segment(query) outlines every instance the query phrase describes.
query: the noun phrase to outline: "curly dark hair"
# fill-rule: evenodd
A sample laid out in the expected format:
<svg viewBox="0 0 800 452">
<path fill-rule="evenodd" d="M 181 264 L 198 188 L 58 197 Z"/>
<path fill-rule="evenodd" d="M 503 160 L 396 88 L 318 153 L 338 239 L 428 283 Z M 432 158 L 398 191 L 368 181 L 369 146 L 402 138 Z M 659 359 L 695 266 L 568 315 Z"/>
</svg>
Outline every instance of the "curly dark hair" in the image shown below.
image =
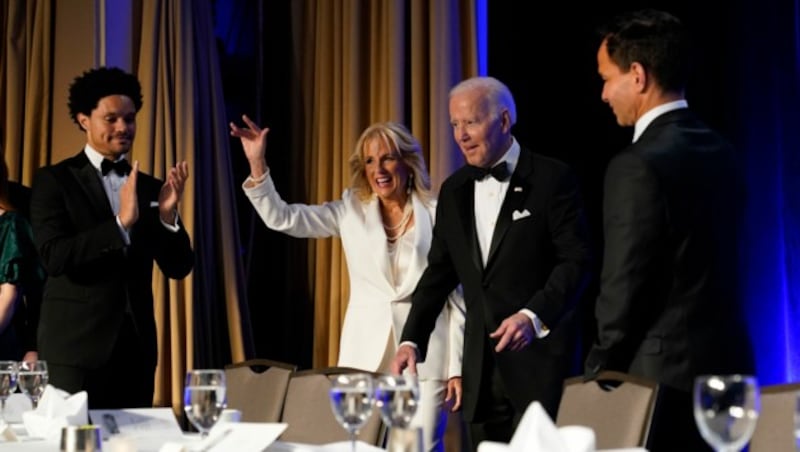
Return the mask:
<svg viewBox="0 0 800 452">
<path fill-rule="evenodd" d="M 668 12 L 651 9 L 637 11 L 621 14 L 598 30 L 601 39 L 605 41 L 609 57 L 623 72 L 627 72 L 634 61 L 640 63 L 649 74 L 654 77 L 660 87 L 668 92 L 680 92 L 685 88 L 692 62 L 689 32 L 678 18 Z"/>
<path fill-rule="evenodd" d="M 112 95 L 124 95 L 133 101 L 136 111 L 140 110 L 142 103 L 141 85 L 135 76 L 115 67 L 99 67 L 88 70 L 74 79 L 69 89 L 69 95 L 68 106 L 71 118 L 82 130 L 77 118 L 79 112 L 88 116 L 97 106 L 100 99 Z"/>
</svg>

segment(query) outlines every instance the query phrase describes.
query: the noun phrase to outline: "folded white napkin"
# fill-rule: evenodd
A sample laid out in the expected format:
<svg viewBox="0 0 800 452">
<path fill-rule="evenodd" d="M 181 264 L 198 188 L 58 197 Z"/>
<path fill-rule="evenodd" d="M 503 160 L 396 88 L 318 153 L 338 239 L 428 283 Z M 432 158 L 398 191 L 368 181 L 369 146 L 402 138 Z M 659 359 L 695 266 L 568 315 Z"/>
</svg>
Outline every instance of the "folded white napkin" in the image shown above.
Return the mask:
<svg viewBox="0 0 800 452">
<path fill-rule="evenodd" d="M 22 414 L 23 423 L 27 432 L 30 437 L 42 438 L 48 441 L 57 443 L 60 439 L 61 430 L 64 426 L 71 425 L 78 426 L 88 424 L 87 392 L 82 391 L 72 395 L 49 384 L 44 391 L 35 410 L 27 411 Z"/>
<path fill-rule="evenodd" d="M 509 444 L 487 441 L 481 442 L 478 447 L 478 452 L 518 452 L 529 451 L 552 452 L 595 452 L 595 434 L 590 428 L 579 426 L 572 426 L 557 428 L 539 402 L 535 401 L 529 405 L 512 437 Z"/>
<path fill-rule="evenodd" d="M 13 424 L 22 422 L 22 413 L 32 409 L 32 404 L 29 398 L 25 394 L 17 392 L 10 395 L 9 396 L 6 401 L 6 405 L 4 414 L 5 422 Z"/>
</svg>

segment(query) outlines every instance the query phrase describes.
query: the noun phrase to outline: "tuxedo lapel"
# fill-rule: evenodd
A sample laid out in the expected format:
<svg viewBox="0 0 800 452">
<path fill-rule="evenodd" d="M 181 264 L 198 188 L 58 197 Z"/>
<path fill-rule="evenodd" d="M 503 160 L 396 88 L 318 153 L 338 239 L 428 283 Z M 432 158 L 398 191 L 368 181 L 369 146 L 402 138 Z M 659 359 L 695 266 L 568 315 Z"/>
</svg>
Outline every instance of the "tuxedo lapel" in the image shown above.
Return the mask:
<svg viewBox="0 0 800 452">
<path fill-rule="evenodd" d="M 78 181 L 78 185 L 83 189 L 98 217 L 102 218 L 105 217 L 113 216 L 113 212 L 104 188 L 100 179 L 97 174 L 97 170 L 92 165 L 82 150 L 81 153 L 75 157 L 75 165 L 69 169 Z"/>
<path fill-rule="evenodd" d="M 514 220 L 514 212 L 522 210 L 523 204 L 527 197 L 530 189 L 527 179 L 532 170 L 532 160 L 529 152 L 522 150 L 515 170 L 511 177 L 505 197 L 499 213 L 493 234 L 486 267 L 489 267 L 508 229 Z"/>
</svg>

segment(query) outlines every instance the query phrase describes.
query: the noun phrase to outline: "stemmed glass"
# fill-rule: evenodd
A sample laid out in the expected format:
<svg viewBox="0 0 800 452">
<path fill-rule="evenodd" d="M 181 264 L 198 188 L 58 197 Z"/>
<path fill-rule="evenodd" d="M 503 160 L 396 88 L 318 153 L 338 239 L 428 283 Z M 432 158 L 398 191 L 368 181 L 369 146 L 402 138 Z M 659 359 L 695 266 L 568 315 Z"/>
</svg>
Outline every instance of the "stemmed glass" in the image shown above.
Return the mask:
<svg viewBox="0 0 800 452">
<path fill-rule="evenodd" d="M 416 376 L 381 375 L 377 380 L 375 392 L 376 405 L 379 409 L 383 421 L 389 428 L 389 435 L 387 441 L 387 451 L 414 451 L 418 452 L 423 450 L 422 431 L 418 428 L 410 428 L 411 422 L 417 410 L 419 403 L 419 384 Z"/>
<path fill-rule="evenodd" d="M 755 377 L 747 375 L 704 375 L 696 378 L 694 389 L 694 418 L 701 434 L 707 443 L 720 452 L 739 451 L 749 442 L 755 429 L 760 409 L 759 388 Z"/>
<path fill-rule="evenodd" d="M 33 409 L 36 409 L 39 401 L 48 383 L 48 369 L 46 361 L 40 360 L 24 361 L 19 363 L 18 376 L 18 385 L 22 392 L 28 396 L 32 403 Z"/>
<path fill-rule="evenodd" d="M 362 373 L 338 375 L 332 382 L 329 392 L 332 410 L 337 420 L 349 433 L 353 452 L 356 450 L 356 438 L 358 431 L 366 422 L 372 412 L 374 395 L 372 375 Z"/>
<path fill-rule="evenodd" d="M 407 429 L 410 425 L 412 419 L 416 412 L 419 401 L 419 386 L 416 376 L 383 375 L 378 378 L 375 393 L 375 401 L 384 422 L 388 427 Z"/>
<path fill-rule="evenodd" d="M 16 361 L 0 361 L 0 420 L 5 421 L 5 408 L 7 397 L 17 389 L 17 377 L 18 367 Z"/>
<path fill-rule="evenodd" d="M 202 438 L 206 438 L 209 432 L 219 418 L 226 405 L 226 384 L 224 371 L 216 369 L 200 369 L 187 372 L 184 390 L 184 409 L 186 416 L 199 432 Z"/>
</svg>

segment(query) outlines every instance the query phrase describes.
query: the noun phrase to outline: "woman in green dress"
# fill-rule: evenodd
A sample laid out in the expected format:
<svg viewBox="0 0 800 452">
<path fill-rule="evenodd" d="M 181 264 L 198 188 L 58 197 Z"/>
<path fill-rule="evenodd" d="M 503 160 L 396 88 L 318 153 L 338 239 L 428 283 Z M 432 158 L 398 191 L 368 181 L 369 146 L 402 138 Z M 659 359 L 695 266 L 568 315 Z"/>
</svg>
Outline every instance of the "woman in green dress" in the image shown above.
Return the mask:
<svg viewBox="0 0 800 452">
<path fill-rule="evenodd" d="M 35 338 L 39 307 L 37 302 L 44 278 L 44 272 L 33 244 L 31 228 L 27 219 L 16 211 L 9 199 L 9 186 L 7 165 L 0 159 L 0 359 L 17 360 L 28 360 L 37 358 Z"/>
</svg>

